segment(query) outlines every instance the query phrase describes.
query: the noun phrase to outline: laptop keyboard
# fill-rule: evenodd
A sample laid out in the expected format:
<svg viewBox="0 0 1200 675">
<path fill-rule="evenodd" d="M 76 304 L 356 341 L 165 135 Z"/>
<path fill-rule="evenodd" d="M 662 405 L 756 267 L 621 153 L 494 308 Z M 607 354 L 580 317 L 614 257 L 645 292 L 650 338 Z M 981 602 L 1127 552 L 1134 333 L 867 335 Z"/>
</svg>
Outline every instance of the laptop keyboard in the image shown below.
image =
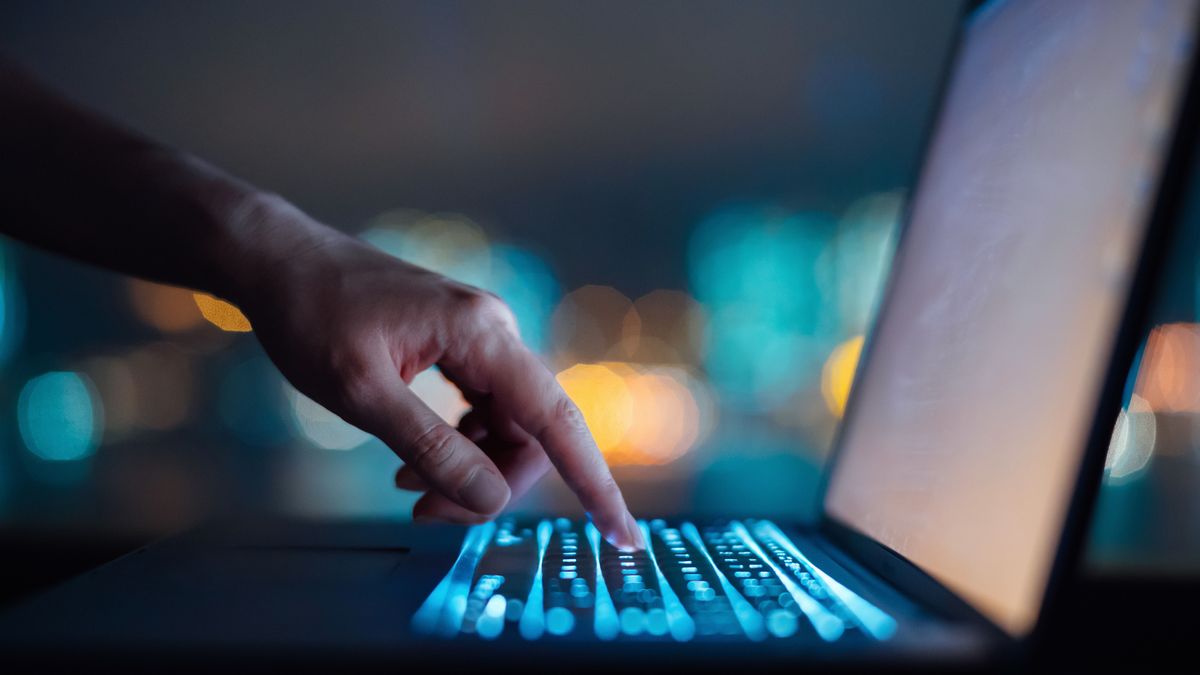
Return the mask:
<svg viewBox="0 0 1200 675">
<path fill-rule="evenodd" d="M 781 529 L 768 520 L 726 521 L 701 525 L 690 522 L 671 524 L 661 520 L 639 523 L 649 547 L 643 551 L 623 552 L 605 542 L 592 524 L 561 519 L 522 523 L 511 517 L 469 528 L 456 562 L 413 617 L 413 628 L 420 633 L 450 637 L 469 635 L 481 639 L 582 639 L 651 641 L 815 639 L 830 642 L 854 635 L 885 641 L 895 632 L 896 621 L 815 566 Z"/>
</svg>

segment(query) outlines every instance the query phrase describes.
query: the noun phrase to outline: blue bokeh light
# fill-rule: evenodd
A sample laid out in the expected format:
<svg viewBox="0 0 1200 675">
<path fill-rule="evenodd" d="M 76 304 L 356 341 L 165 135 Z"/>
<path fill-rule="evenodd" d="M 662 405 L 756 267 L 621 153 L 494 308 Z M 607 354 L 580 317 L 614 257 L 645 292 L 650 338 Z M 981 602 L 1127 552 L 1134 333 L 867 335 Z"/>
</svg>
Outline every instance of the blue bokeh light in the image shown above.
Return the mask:
<svg viewBox="0 0 1200 675">
<path fill-rule="evenodd" d="M 781 403 L 799 386 L 815 377 L 822 361 L 837 340 L 837 315 L 828 311 L 829 302 L 818 274 L 819 262 L 835 231 L 834 220 L 821 214 L 799 214 L 757 206 L 734 206 L 718 211 L 700 222 L 689 243 L 689 278 L 696 298 L 710 309 L 712 317 L 705 365 L 725 404 L 748 410 L 765 410 Z"/>
<path fill-rule="evenodd" d="M 0 363 L 4 363 L 13 355 L 23 336 L 25 313 L 24 299 L 16 273 L 12 256 L 4 246 L 0 244 Z"/>
<path fill-rule="evenodd" d="M 561 297 L 561 288 L 549 266 L 542 258 L 527 250 L 509 245 L 494 245 L 492 249 L 491 272 L 483 287 L 501 297 L 509 306 L 515 315 L 524 341 L 530 349 L 541 353 L 547 345 L 547 331 L 550 324 L 550 316 Z"/>
<path fill-rule="evenodd" d="M 219 387 L 217 404 L 219 417 L 239 441 L 255 447 L 271 447 L 285 443 L 292 437 L 286 413 L 287 406 L 280 384 L 281 377 L 271 362 L 264 357 L 255 357 L 239 362 L 227 371 Z"/>
<path fill-rule="evenodd" d="M 28 449 L 39 458 L 50 461 L 75 461 L 93 454 L 102 434 L 103 416 L 99 401 L 90 382 L 79 372 L 57 371 L 43 374 L 30 380 L 20 392 L 18 403 L 18 423 L 21 436 Z"/>
</svg>

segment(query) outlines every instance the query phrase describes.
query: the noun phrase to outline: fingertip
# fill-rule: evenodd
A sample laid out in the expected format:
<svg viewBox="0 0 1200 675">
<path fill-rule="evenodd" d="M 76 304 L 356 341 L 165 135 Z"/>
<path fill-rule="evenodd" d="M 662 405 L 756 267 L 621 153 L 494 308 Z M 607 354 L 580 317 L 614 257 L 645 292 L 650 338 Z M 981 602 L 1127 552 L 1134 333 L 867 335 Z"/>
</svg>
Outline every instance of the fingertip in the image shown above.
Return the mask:
<svg viewBox="0 0 1200 675">
<path fill-rule="evenodd" d="M 623 552 L 632 552 L 646 549 L 646 542 L 636 521 L 627 510 L 623 517 L 618 516 L 613 524 L 601 528 L 606 541 Z"/>
</svg>

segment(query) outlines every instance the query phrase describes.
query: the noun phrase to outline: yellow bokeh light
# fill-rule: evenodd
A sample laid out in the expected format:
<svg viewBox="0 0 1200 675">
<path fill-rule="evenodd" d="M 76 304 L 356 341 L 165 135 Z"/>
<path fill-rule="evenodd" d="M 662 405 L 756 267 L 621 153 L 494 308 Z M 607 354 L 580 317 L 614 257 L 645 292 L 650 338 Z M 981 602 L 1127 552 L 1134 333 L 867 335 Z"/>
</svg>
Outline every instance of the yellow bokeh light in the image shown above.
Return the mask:
<svg viewBox="0 0 1200 675">
<path fill-rule="evenodd" d="M 840 418 L 844 413 L 864 341 L 864 336 L 856 336 L 839 345 L 833 350 L 825 364 L 822 373 L 821 390 L 827 406 L 834 415 Z"/>
<path fill-rule="evenodd" d="M 694 379 L 683 369 L 675 367 L 643 367 L 621 362 L 605 362 L 596 364 L 578 364 L 559 373 L 558 381 L 579 407 L 599 447 L 611 465 L 661 465 L 675 460 L 684 455 L 711 430 L 711 398 L 704 384 Z"/>
<path fill-rule="evenodd" d="M 668 371 L 651 371 L 643 373 L 634 373 L 626 380 L 635 402 L 635 414 L 633 424 L 619 448 L 621 452 L 618 458 L 622 464 L 656 465 L 673 461 L 687 452 L 697 440 L 700 432 L 700 411 L 689 389 Z"/>
<path fill-rule="evenodd" d="M 607 365 L 599 364 L 578 364 L 558 373 L 557 380 L 567 394 L 578 406 L 599 448 L 607 457 L 617 448 L 632 424 L 633 418 L 633 398 L 624 378 Z"/>
<path fill-rule="evenodd" d="M 196 292 L 193 296 L 194 301 L 204 319 L 226 332 L 250 332 L 252 328 L 250 322 L 238 308 L 227 302 L 204 293 Z"/>
<path fill-rule="evenodd" d="M 203 323 L 204 319 L 192 297 L 192 292 L 186 289 L 131 278 L 128 283 L 128 291 L 130 303 L 135 314 L 139 319 L 163 332 L 172 333 L 191 330 Z"/>
</svg>

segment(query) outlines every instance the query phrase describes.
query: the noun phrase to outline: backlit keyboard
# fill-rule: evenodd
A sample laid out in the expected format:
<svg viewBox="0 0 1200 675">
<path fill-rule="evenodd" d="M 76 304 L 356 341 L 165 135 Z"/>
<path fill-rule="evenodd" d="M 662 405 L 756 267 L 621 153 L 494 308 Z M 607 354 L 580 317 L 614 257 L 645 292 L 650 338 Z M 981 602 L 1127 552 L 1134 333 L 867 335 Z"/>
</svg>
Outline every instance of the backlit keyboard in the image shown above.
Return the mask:
<svg viewBox="0 0 1200 675">
<path fill-rule="evenodd" d="M 799 639 L 804 637 L 832 642 L 854 632 L 876 640 L 887 640 L 896 630 L 894 619 L 817 568 L 779 528 L 767 520 L 727 521 L 699 526 L 687 521 L 674 526 L 661 520 L 639 523 L 648 544 L 647 551 L 623 552 L 604 542 L 594 525 L 561 519 L 522 524 L 509 518 L 469 528 L 456 562 L 413 617 L 413 628 L 421 633 L 449 637 L 471 635 L 487 640 L 516 635 L 527 640 L 583 638 L 662 641 Z"/>
</svg>

